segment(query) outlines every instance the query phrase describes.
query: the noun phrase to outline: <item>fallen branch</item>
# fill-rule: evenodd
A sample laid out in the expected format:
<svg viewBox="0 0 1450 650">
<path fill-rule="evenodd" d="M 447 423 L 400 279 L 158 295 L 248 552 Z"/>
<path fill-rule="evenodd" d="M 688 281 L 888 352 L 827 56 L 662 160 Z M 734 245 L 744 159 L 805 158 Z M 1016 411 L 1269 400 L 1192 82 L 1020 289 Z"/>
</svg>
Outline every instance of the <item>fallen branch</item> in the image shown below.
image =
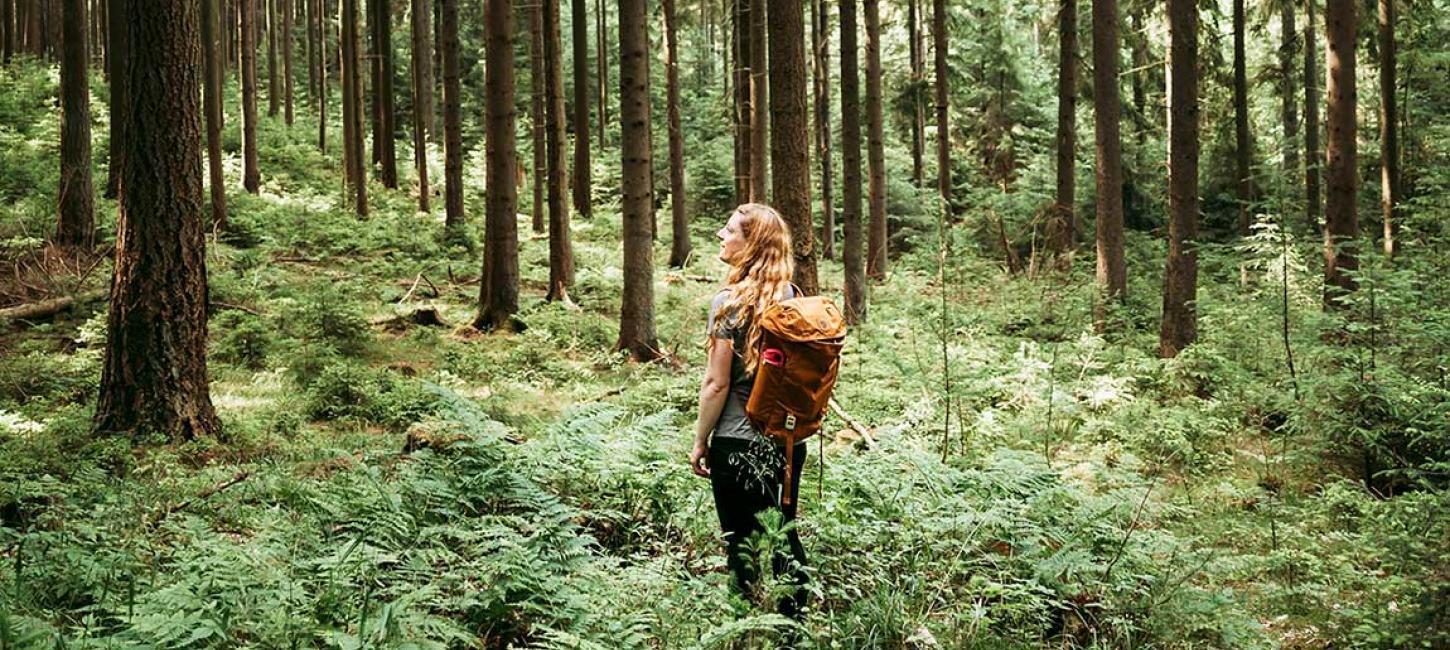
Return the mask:
<svg viewBox="0 0 1450 650">
<path fill-rule="evenodd" d="M 152 524 L 159 523 L 172 514 L 186 509 L 246 480 L 251 476 L 251 470 L 243 470 L 232 477 L 205 490 L 179 504 L 166 508 L 153 520 Z"/>
<path fill-rule="evenodd" d="M 400 329 L 409 324 L 425 326 L 447 326 L 437 308 L 432 306 L 418 308 L 404 314 L 372 319 L 368 322 L 373 326 L 381 326 L 391 329 Z"/>
<path fill-rule="evenodd" d="M 860 435 L 865 442 L 868 448 L 874 448 L 876 444 L 874 437 L 870 434 L 869 430 L 862 425 L 848 414 L 832 396 L 829 401 L 829 407 L 850 426 L 850 428 Z"/>
<path fill-rule="evenodd" d="M 89 302 L 104 297 L 107 292 L 100 290 L 66 296 L 0 309 L 0 322 L 32 320 L 47 318 L 67 309 L 78 303 Z"/>
</svg>

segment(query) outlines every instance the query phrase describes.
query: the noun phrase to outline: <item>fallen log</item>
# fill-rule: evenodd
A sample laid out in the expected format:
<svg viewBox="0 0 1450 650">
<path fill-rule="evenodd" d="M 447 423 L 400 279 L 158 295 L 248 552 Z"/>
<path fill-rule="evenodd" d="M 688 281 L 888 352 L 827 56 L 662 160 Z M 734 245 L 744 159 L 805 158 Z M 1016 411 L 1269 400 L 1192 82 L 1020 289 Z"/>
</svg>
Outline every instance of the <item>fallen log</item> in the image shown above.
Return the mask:
<svg viewBox="0 0 1450 650">
<path fill-rule="evenodd" d="M 869 430 L 849 415 L 832 396 L 829 401 L 829 405 L 830 409 L 843 419 L 848 425 L 853 430 L 865 441 L 868 448 L 874 448 L 876 442 Z"/>
<path fill-rule="evenodd" d="M 0 322 L 38 320 L 51 317 L 79 303 L 87 303 L 104 297 L 108 292 L 99 290 L 75 295 L 64 296 L 0 309 Z"/>
</svg>

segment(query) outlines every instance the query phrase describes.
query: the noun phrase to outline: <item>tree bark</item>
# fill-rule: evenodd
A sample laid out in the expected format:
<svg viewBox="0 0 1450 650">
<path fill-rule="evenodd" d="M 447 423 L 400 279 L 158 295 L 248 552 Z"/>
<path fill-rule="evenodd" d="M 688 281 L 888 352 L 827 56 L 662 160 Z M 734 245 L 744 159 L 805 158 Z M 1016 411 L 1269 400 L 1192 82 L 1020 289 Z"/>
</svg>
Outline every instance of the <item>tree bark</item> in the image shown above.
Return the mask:
<svg viewBox="0 0 1450 650">
<path fill-rule="evenodd" d="M 429 214 L 431 189 L 429 184 L 427 150 L 428 134 L 433 110 L 431 52 L 431 12 L 428 0 L 411 0 L 411 14 L 410 19 L 412 43 L 411 63 L 414 101 L 413 118 L 414 135 L 413 140 L 415 171 L 418 181 L 418 210 Z"/>
<path fill-rule="evenodd" d="M 809 130 L 805 65 L 803 8 L 797 0 L 771 0 L 768 43 L 770 65 L 769 84 L 771 134 L 772 194 L 774 207 L 784 218 L 791 231 L 795 262 L 795 283 L 807 296 L 819 293 L 810 197 Z"/>
<path fill-rule="evenodd" d="M 258 163 L 257 138 L 256 73 L 256 27 L 255 4 L 258 0 L 239 0 L 241 4 L 241 24 L 242 38 L 241 43 L 243 142 L 243 183 L 245 191 L 258 195 L 260 182 Z M 134 0 L 120 0 L 125 3 Z"/>
<path fill-rule="evenodd" d="M 1396 70 L 1397 60 L 1395 31 L 1396 11 L 1394 0 L 1378 0 L 1378 35 L 1380 98 L 1381 190 L 1381 208 L 1383 243 L 1383 250 L 1386 256 L 1394 257 L 1397 247 L 1398 221 L 1394 213 L 1399 200 L 1400 174 L 1398 158 L 1399 147 Z"/>
<path fill-rule="evenodd" d="M 53 242 L 60 246 L 89 250 L 95 245 L 94 199 L 91 172 L 90 113 L 88 78 L 87 19 L 86 0 L 64 0 L 61 72 L 62 104 L 60 186 L 58 190 L 58 225 Z"/>
<path fill-rule="evenodd" d="M 515 138 L 514 67 L 513 35 L 514 27 L 512 0 L 488 0 L 485 18 L 487 27 L 486 48 L 486 118 L 487 122 L 486 173 L 486 226 L 483 268 L 480 291 L 479 313 L 474 322 L 475 327 L 481 329 L 509 328 L 511 318 L 518 310 L 519 276 L 517 222 L 517 155 Z"/>
<path fill-rule="evenodd" d="M 671 193 L 672 241 L 669 263 L 670 267 L 683 268 L 691 252 L 690 225 L 686 210 L 683 143 L 679 102 L 678 41 L 674 0 L 662 0 L 664 19 L 667 92 L 666 100 Z"/>
<path fill-rule="evenodd" d="M 749 30 L 750 47 L 749 51 L 750 75 L 751 136 L 750 153 L 751 185 L 750 200 L 756 202 L 767 202 L 769 182 L 769 170 L 767 158 L 768 136 L 770 132 L 770 116 L 769 91 L 767 83 L 767 0 L 748 0 L 751 8 Z"/>
<path fill-rule="evenodd" d="M 829 33 L 828 4 L 823 0 L 812 0 L 812 37 L 816 151 L 821 171 L 821 207 L 822 211 L 821 242 L 822 256 L 826 259 L 834 259 L 835 225 L 830 112 L 831 95 L 829 81 L 830 77 L 828 49 Z"/>
<path fill-rule="evenodd" d="M 1095 328 L 1101 332 L 1110 328 L 1107 321 L 1108 303 L 1123 303 L 1126 299 L 1126 276 L 1122 190 L 1123 180 L 1120 133 L 1121 104 L 1118 82 L 1119 52 L 1119 19 L 1116 0 L 1092 0 L 1094 37 L 1093 45 L 1096 158 L 1096 281 L 1099 297 L 1095 302 L 1094 317 Z"/>
<path fill-rule="evenodd" d="M 325 18 L 328 14 L 326 0 L 311 0 L 316 3 L 314 7 L 314 20 L 318 38 L 317 57 L 318 79 L 318 147 L 325 155 L 327 151 L 327 105 L 330 91 L 328 82 L 330 74 L 327 59 L 329 47 Z"/>
<path fill-rule="evenodd" d="M 1062 0 L 1058 18 L 1059 46 L 1057 89 L 1056 174 L 1055 206 L 1047 231 L 1047 243 L 1049 250 L 1060 256 L 1074 249 L 1079 232 L 1075 208 L 1075 181 L 1077 73 L 1077 0 Z"/>
<path fill-rule="evenodd" d="M 364 49 L 359 55 L 365 63 L 368 77 L 364 85 L 360 86 L 364 99 L 372 141 L 370 165 L 377 165 L 381 163 L 382 144 L 382 96 L 380 92 L 382 75 L 381 71 L 382 61 L 378 20 L 382 4 L 391 0 L 364 0 L 363 15 L 364 28 L 366 33 Z"/>
<path fill-rule="evenodd" d="M 1321 124 L 1319 114 L 1319 99 L 1318 44 L 1319 38 L 1314 12 L 1316 0 L 1305 0 L 1306 22 L 1303 33 L 1304 43 L 1304 92 L 1305 96 L 1304 121 L 1306 218 L 1309 232 L 1319 232 L 1322 201 L 1320 187 L 1324 154 L 1320 146 Z"/>
<path fill-rule="evenodd" d="M 867 253 L 867 277 L 879 281 L 885 278 L 887 267 L 887 242 L 886 197 L 882 97 L 881 30 L 879 12 L 879 0 L 863 0 L 866 40 L 866 76 L 867 150 L 869 195 L 868 201 L 869 211 Z"/>
<path fill-rule="evenodd" d="M 843 190 L 841 216 L 844 232 L 843 259 L 845 316 L 849 324 L 855 325 L 866 321 L 868 309 L 861 217 L 862 209 L 862 163 L 860 90 L 859 86 L 857 8 L 856 0 L 840 0 L 840 77 L 842 144 L 842 180 Z"/>
<path fill-rule="evenodd" d="M 307 63 L 308 85 L 307 89 L 308 97 L 314 104 L 317 100 L 317 78 L 316 53 L 316 43 L 313 25 L 313 16 L 314 12 L 313 5 L 314 0 L 301 0 L 303 13 L 303 24 L 305 35 L 304 41 L 305 45 L 305 59 Z"/>
<path fill-rule="evenodd" d="M 1327 85 L 1327 113 L 1328 132 L 1326 156 L 1325 265 L 1325 309 L 1339 309 L 1347 306 L 1338 299 L 1356 288 L 1356 282 L 1347 274 L 1357 269 L 1357 239 L 1359 235 L 1356 206 L 1357 168 L 1355 59 L 1357 10 L 1354 0 L 1330 0 L 1326 3 Z"/>
<path fill-rule="evenodd" d="M 1282 2 L 1280 15 L 1281 31 L 1281 41 L 1279 53 L 1281 108 L 1281 119 L 1284 136 L 1283 157 L 1284 178 L 1289 182 L 1300 173 L 1300 161 L 1298 145 L 1299 131 L 1298 109 L 1296 101 L 1297 89 L 1294 76 L 1296 62 L 1294 56 L 1298 35 L 1296 25 L 1295 7 L 1293 2 Z"/>
<path fill-rule="evenodd" d="M 367 168 L 364 135 L 362 65 L 360 48 L 361 40 L 358 31 L 358 0 L 341 0 L 342 22 L 341 32 L 342 44 L 342 61 L 344 116 L 344 151 L 352 187 L 355 213 L 360 217 L 368 215 L 367 192 Z"/>
<path fill-rule="evenodd" d="M 203 49 L 203 108 L 205 113 L 207 158 L 208 162 L 211 221 L 213 228 L 223 228 L 227 219 L 227 210 L 222 163 L 221 131 L 222 127 L 222 78 L 221 63 L 222 55 L 219 44 L 221 0 L 204 0 L 201 4 L 201 25 Z"/>
<path fill-rule="evenodd" d="M 177 441 L 220 433 L 220 424 L 210 400 L 206 353 L 207 325 L 207 281 L 205 263 L 198 85 L 202 84 L 198 26 L 198 3 L 157 0 L 135 0 L 131 11 L 119 12 L 134 40 L 117 67 L 146 73 L 132 76 L 131 108 L 125 113 L 126 153 L 105 351 L 95 422 L 97 432 L 162 433 Z"/>
<path fill-rule="evenodd" d="M 279 111 L 281 91 L 280 92 L 277 64 L 277 3 L 281 0 L 262 0 L 264 4 L 265 15 L 265 30 L 267 38 L 268 99 L 268 117 L 276 117 Z"/>
<path fill-rule="evenodd" d="M 534 233 L 541 233 L 547 230 L 545 217 L 546 203 L 545 185 L 547 176 L 547 118 L 545 108 L 546 97 L 545 86 L 543 40 L 543 10 L 541 1 L 528 4 L 530 35 L 531 128 L 533 157 L 532 198 L 532 225 Z"/>
<path fill-rule="evenodd" d="M 442 8 L 441 22 L 442 36 L 440 43 L 443 61 L 443 103 L 445 146 L 445 229 L 449 231 L 460 231 L 466 222 L 464 211 L 462 179 L 462 153 L 460 96 L 461 90 L 458 31 L 459 13 L 458 0 L 439 0 Z"/>
<path fill-rule="evenodd" d="M 628 351 L 636 361 L 649 361 L 661 356 L 655 330 L 653 299 L 652 225 L 653 217 L 652 158 L 650 100 L 649 42 L 645 0 L 619 0 L 620 90 L 621 156 L 623 190 L 624 270 L 624 289 L 620 322 L 620 336 L 616 348 Z"/>
<path fill-rule="evenodd" d="M 946 0 L 933 0 L 933 13 L 932 34 L 934 50 L 934 73 L 937 132 L 938 192 L 949 213 L 952 190 L 950 146 L 950 134 L 948 118 L 948 81 L 947 72 L 948 42 L 946 10 Z"/>
<path fill-rule="evenodd" d="M 1240 236 L 1250 235 L 1251 209 L 1253 201 L 1253 183 L 1251 165 L 1251 141 L 1248 110 L 1248 90 L 1245 55 L 1245 17 L 1244 0 L 1233 0 L 1234 100 L 1236 144 L 1235 149 L 1236 188 L 1238 207 L 1238 225 Z"/>
<path fill-rule="evenodd" d="M 922 89 L 924 74 L 923 49 L 920 36 L 919 0 L 908 0 L 908 18 L 907 29 L 908 39 L 911 105 L 912 112 L 911 135 L 912 177 L 914 187 L 922 187 L 924 182 L 925 110 Z"/>
<path fill-rule="evenodd" d="M 377 98 L 379 131 L 375 136 L 374 148 L 377 152 L 381 166 L 380 179 L 383 185 L 390 189 L 398 189 L 398 179 L 395 144 L 396 138 L 396 114 L 393 82 L 396 73 L 394 54 L 391 42 L 391 0 L 377 0 L 376 32 L 377 84 L 374 91 Z"/>
<path fill-rule="evenodd" d="M 1161 357 L 1172 358 L 1195 341 L 1197 334 L 1197 317 L 1196 310 L 1198 183 L 1199 134 L 1197 59 L 1198 55 L 1198 17 L 1196 0 L 1169 0 L 1168 13 L 1170 43 L 1169 118 L 1169 214 L 1168 243 L 1159 349 Z"/>
<path fill-rule="evenodd" d="M 126 123 L 124 111 L 128 105 L 128 81 L 125 67 L 115 62 L 127 60 L 128 40 L 126 32 L 126 14 L 131 0 L 107 0 L 109 4 L 108 10 L 110 47 L 113 64 L 109 88 L 110 128 L 110 138 L 108 154 L 108 174 L 105 194 L 106 198 L 116 198 L 119 192 L 122 170 L 124 166 L 124 150 L 122 146 L 125 136 Z M 23 24 L 17 22 L 17 30 Z"/>
<path fill-rule="evenodd" d="M 294 121 L 294 87 L 292 62 L 293 16 L 292 0 L 280 0 L 283 6 L 282 15 L 283 13 L 281 34 L 282 42 L 284 107 L 283 108 L 285 124 L 290 127 Z"/>
<path fill-rule="evenodd" d="M 3 56 L 3 64 L 8 66 L 11 61 L 15 47 L 15 39 L 14 0 L 0 0 L 0 56 Z"/>
<path fill-rule="evenodd" d="M 752 133 L 753 113 L 751 107 L 750 42 L 749 38 L 750 12 L 750 0 L 733 0 L 732 42 L 733 66 L 732 70 L 734 87 L 733 101 L 734 149 L 736 204 L 743 204 L 751 201 L 753 183 L 750 151 L 755 138 Z"/>
<path fill-rule="evenodd" d="M 606 123 L 608 119 L 607 106 L 607 84 L 608 74 L 606 12 L 603 0 L 596 0 L 597 32 L 596 40 L 598 104 L 598 139 L 601 150 L 606 149 L 608 145 L 606 137 Z"/>
<path fill-rule="evenodd" d="M 574 155 L 572 197 L 575 211 L 584 219 L 592 216 L 591 165 L 589 117 L 590 113 L 589 92 L 589 72 L 587 26 L 587 0 L 572 0 L 572 36 L 574 85 Z"/>
<path fill-rule="evenodd" d="M 567 141 L 563 84 L 563 66 L 560 21 L 561 0 L 543 0 L 544 44 L 547 188 L 547 202 L 549 215 L 550 273 L 548 300 L 568 301 L 567 289 L 574 285 L 574 272 L 570 228 L 570 217 L 565 203 L 567 177 L 566 162 Z"/>
</svg>

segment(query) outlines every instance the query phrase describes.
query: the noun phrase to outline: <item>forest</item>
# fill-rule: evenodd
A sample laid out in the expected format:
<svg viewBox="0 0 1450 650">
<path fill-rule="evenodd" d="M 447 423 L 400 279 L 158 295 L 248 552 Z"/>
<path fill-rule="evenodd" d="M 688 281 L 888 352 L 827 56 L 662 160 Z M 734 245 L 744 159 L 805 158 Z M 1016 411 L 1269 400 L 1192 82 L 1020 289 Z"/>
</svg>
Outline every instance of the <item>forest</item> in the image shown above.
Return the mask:
<svg viewBox="0 0 1450 650">
<path fill-rule="evenodd" d="M 639 648 L 1450 648 L 1450 1 L 1403 0 L 0 0 L 0 650 L 31 648 Z M 798 517 L 763 509 L 742 561 L 763 569 L 798 535 L 808 555 L 805 609 L 786 615 L 775 603 L 794 586 L 770 570 L 746 591 L 734 590 L 710 482 L 691 473 L 691 438 L 712 366 L 711 300 L 727 283 L 728 218 L 749 203 L 773 205 L 789 227 L 795 286 L 838 304 L 848 326 L 834 397 L 799 477 Z"/>
</svg>

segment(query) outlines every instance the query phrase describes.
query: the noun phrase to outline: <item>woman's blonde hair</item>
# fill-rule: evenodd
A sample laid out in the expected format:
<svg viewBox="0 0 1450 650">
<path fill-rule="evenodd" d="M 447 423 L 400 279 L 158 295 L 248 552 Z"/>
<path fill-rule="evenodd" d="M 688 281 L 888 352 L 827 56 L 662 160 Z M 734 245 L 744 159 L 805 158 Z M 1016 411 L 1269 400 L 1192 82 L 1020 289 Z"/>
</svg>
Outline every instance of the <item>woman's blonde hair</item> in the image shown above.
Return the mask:
<svg viewBox="0 0 1450 650">
<path fill-rule="evenodd" d="M 766 205 L 748 202 L 735 209 L 741 216 L 740 223 L 744 244 L 727 277 L 726 288 L 729 293 L 716 316 L 717 323 L 724 318 L 730 318 L 746 330 L 745 349 L 736 352 L 743 355 L 747 374 L 753 373 L 758 362 L 762 333 L 758 318 L 765 310 L 779 301 L 794 274 L 794 265 L 791 236 L 788 225 L 776 210 Z"/>
</svg>

